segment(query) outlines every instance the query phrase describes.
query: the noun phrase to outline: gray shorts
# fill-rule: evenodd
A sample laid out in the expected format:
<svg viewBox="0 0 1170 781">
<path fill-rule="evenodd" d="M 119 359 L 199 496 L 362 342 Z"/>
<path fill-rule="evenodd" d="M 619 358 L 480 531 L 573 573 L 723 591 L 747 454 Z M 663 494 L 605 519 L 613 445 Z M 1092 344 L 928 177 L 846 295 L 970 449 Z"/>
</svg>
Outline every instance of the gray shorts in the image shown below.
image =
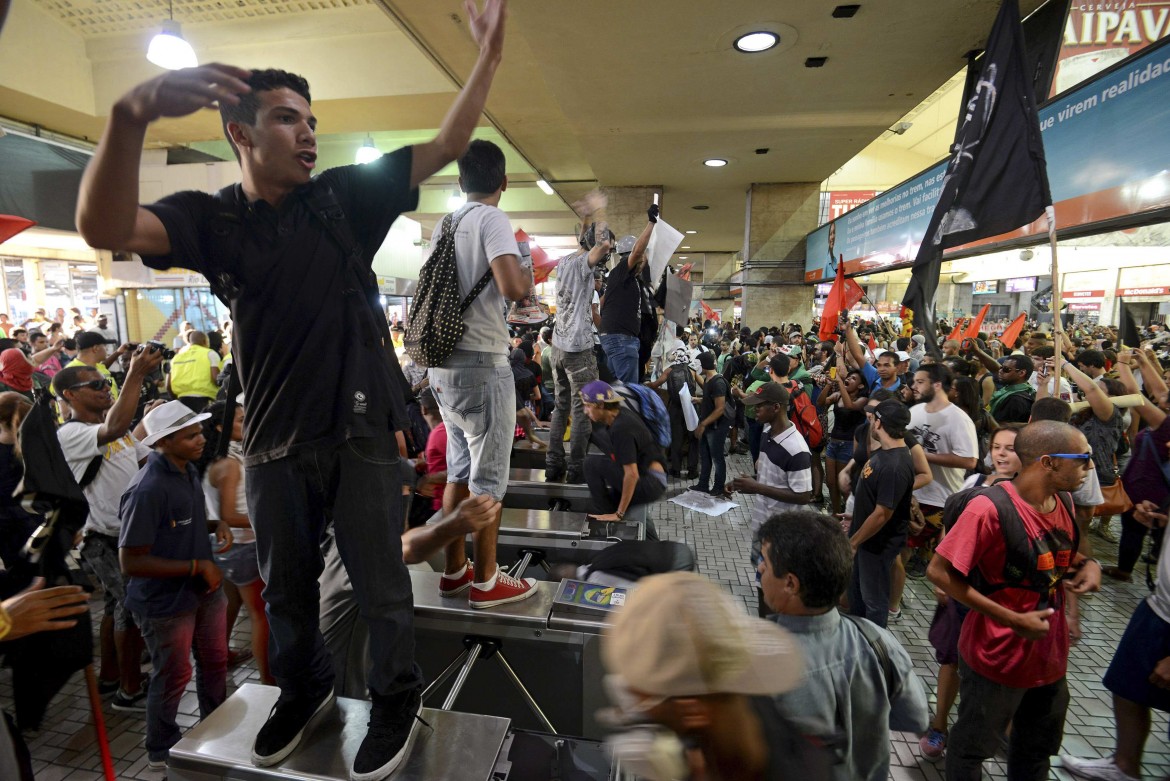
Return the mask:
<svg viewBox="0 0 1170 781">
<path fill-rule="evenodd" d="M 92 531 L 87 531 L 79 548 L 80 554 L 94 576 L 102 586 L 104 591 L 104 615 L 113 617 L 115 630 L 123 631 L 134 626 L 133 618 L 125 606 L 125 579 L 121 572 L 118 551 L 118 541 L 116 537 Z"/>
<path fill-rule="evenodd" d="M 226 553 L 214 553 L 214 562 L 222 571 L 224 578 L 238 587 L 250 585 L 260 579 L 260 574 L 256 543 L 248 543 L 234 544 Z"/>
</svg>

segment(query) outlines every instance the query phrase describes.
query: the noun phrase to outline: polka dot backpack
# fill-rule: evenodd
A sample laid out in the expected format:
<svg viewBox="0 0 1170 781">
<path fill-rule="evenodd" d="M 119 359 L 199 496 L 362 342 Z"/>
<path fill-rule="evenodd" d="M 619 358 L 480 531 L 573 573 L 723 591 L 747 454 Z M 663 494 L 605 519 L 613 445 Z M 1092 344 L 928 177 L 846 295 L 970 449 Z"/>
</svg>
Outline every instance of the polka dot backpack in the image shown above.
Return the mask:
<svg viewBox="0 0 1170 781">
<path fill-rule="evenodd" d="M 404 347 L 409 356 L 419 365 L 425 367 L 439 367 L 449 357 L 464 333 L 463 313 L 493 279 L 490 268 L 464 298 L 460 301 L 458 269 L 455 252 L 455 233 L 463 217 L 479 204 L 471 204 L 461 213 L 448 214 L 444 218 L 440 235 L 430 256 L 421 268 L 416 294 L 404 334 Z"/>
</svg>

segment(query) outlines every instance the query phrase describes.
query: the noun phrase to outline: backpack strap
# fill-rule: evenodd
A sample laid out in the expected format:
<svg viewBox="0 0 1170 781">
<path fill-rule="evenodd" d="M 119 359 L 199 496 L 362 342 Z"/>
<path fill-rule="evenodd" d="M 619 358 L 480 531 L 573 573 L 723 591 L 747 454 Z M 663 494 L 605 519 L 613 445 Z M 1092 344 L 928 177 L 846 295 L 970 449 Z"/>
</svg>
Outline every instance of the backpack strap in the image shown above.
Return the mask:
<svg viewBox="0 0 1170 781">
<path fill-rule="evenodd" d="M 489 268 L 485 273 L 476 283 L 461 302 L 460 311 L 464 312 L 493 280 L 493 275 L 489 262 Z M 483 204 L 477 203 L 471 203 L 456 219 L 454 213 L 446 216 L 444 223 L 444 230 L 447 231 L 448 220 L 454 221 L 449 228 L 452 235 L 452 242 L 454 239 L 453 234 L 458 228 L 463 219 L 473 209 Z"/>
<path fill-rule="evenodd" d="M 78 487 L 84 490 L 96 477 L 101 467 L 104 460 L 104 454 L 95 455 L 87 465 L 86 469 L 81 477 L 78 481 Z M 62 428 L 67 425 L 82 422 L 72 419 L 62 423 Z"/>
<path fill-rule="evenodd" d="M 873 651 L 883 672 L 886 685 L 886 692 L 888 700 L 892 701 L 900 695 L 902 686 L 882 637 L 878 631 L 876 625 L 861 617 L 847 613 L 841 613 L 843 617 L 849 619 L 859 631 Z"/>
</svg>

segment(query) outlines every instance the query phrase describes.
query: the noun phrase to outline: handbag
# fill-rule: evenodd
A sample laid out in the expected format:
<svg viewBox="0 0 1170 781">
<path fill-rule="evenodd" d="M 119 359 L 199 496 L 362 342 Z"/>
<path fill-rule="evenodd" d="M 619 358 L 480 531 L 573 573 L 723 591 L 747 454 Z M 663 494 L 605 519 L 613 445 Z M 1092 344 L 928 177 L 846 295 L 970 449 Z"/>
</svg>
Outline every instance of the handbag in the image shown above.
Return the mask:
<svg viewBox="0 0 1170 781">
<path fill-rule="evenodd" d="M 1101 492 L 1104 498 L 1104 503 L 1093 508 L 1093 517 L 1108 517 L 1128 511 L 1134 506 L 1125 490 L 1122 480 L 1119 476 L 1112 485 L 1101 485 Z"/>
</svg>

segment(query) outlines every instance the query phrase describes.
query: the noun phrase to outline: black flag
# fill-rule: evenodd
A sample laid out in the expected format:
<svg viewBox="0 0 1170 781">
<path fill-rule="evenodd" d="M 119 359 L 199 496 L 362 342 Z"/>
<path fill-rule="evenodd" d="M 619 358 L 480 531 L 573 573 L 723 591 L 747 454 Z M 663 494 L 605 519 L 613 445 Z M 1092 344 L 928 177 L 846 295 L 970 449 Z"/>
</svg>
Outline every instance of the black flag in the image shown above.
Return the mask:
<svg viewBox="0 0 1170 781">
<path fill-rule="evenodd" d="M 936 336 L 934 304 L 944 250 L 1020 228 L 1034 221 L 1052 204 L 1034 95 L 1027 66 L 1017 0 L 1003 0 L 981 60 L 970 66 L 966 90 L 939 199 L 914 262 L 911 280 L 902 303 L 914 312 L 914 324 L 926 337 L 926 345 L 932 354 L 939 355 Z"/>
</svg>

